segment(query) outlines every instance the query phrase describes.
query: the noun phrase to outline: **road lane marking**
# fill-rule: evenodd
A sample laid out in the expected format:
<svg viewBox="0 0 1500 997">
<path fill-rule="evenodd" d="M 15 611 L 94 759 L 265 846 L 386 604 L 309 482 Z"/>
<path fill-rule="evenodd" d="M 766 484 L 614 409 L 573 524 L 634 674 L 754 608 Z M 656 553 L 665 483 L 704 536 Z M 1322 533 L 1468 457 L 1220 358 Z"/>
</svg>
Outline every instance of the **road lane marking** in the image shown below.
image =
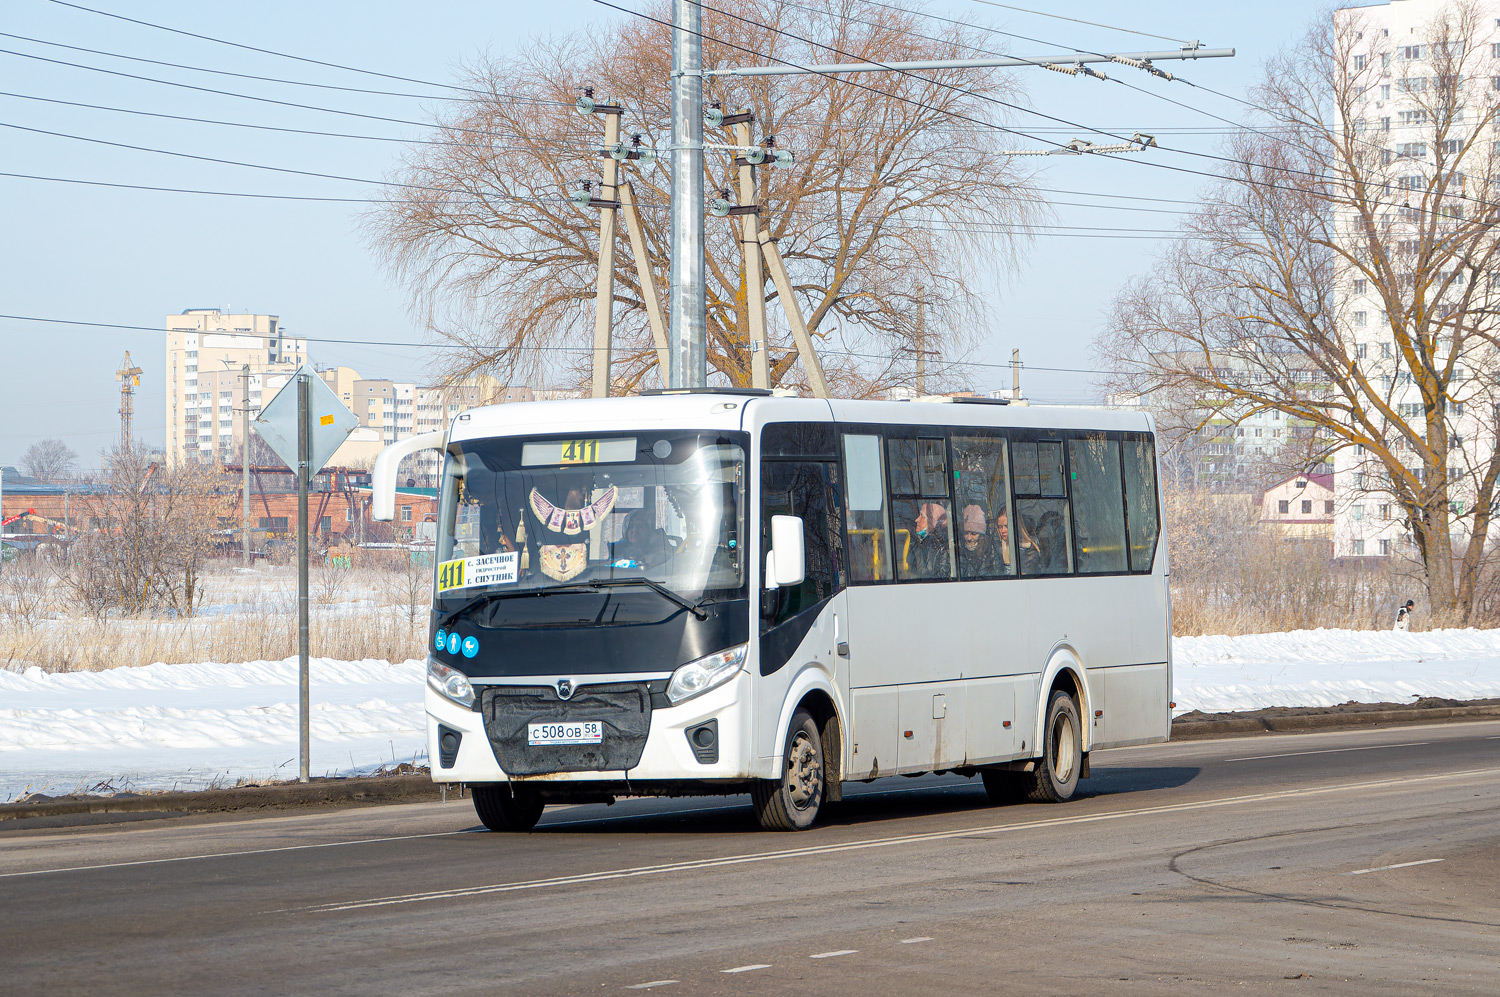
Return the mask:
<svg viewBox="0 0 1500 997">
<path fill-rule="evenodd" d="M 723 974 L 734 974 L 764 969 L 768 968 L 772 968 L 772 964 L 752 964 L 723 970 L 719 971 Z"/>
<path fill-rule="evenodd" d="M 810 959 L 825 959 L 847 955 L 856 954 L 860 950 L 835 950 L 833 951 L 810 955 Z"/>
<path fill-rule="evenodd" d="M 1344 874 L 1349 876 L 1361 875 L 1376 872 L 1442 862 L 1445 859 L 1435 858 L 1431 859 L 1413 861 L 1352 871 Z"/>
<path fill-rule="evenodd" d="M 912 944 L 932 941 L 934 938 L 927 936 L 923 936 L 912 938 L 900 940 L 900 944 Z"/>
<path fill-rule="evenodd" d="M 637 990 L 641 990 L 678 983 L 680 981 L 674 980 L 660 980 L 639 984 L 626 986 L 625 989 Z"/>
<path fill-rule="evenodd" d="M 1432 742 L 1405 742 L 1396 744 L 1375 745 L 1301 751 L 1228 758 L 1223 760 L 1228 762 L 1269 759 L 1327 753 L 1333 753 L 1426 745 Z"/>
<path fill-rule="evenodd" d="M 1410 786 L 1478 776 L 1493 776 L 1499 770 L 1493 767 L 1422 776 L 1378 780 L 1321 787 L 1292 789 L 1127 810 L 1024 821 L 1003 824 L 875 838 L 611 870 L 526 881 L 494 884 L 279 909 L 267 913 L 326 913 L 560 887 L 680 872 L 688 872 L 738 865 L 812 857 L 877 848 L 1117 820 L 1124 818 L 1188 812 L 1254 803 Z"/>
<path fill-rule="evenodd" d="M 470 828 L 458 831 L 437 832 L 320 843 L 295 845 L 197 855 L 178 856 L 89 865 L 0 873 L 0 879 L 50 874 L 111 869 L 147 865 L 214 859 L 314 849 L 331 848 L 365 844 L 480 833 Z"/>
</svg>

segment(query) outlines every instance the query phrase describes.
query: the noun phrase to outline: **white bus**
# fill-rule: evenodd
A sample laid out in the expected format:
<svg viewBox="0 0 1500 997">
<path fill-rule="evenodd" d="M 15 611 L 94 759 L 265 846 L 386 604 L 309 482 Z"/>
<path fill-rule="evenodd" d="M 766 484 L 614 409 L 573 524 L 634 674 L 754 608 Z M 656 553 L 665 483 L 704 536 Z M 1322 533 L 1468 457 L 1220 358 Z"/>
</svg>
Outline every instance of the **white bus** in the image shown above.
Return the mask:
<svg viewBox="0 0 1500 997">
<path fill-rule="evenodd" d="M 481 821 L 494 830 L 530 830 L 548 802 L 611 801 L 618 796 L 750 793 L 763 828 L 805 829 L 848 782 L 931 772 L 979 776 L 992 799 L 1068 800 L 1096 748 L 1164 741 L 1170 732 L 1169 603 L 1152 424 L 1144 414 L 947 399 L 903 403 L 775 397 L 765 392 L 708 390 L 624 398 L 495 405 L 459 414 L 447 432 L 401 441 L 383 452 L 374 471 L 375 518 L 390 519 L 398 461 L 422 447 L 445 449 L 425 701 L 432 779 L 469 786 Z"/>
</svg>

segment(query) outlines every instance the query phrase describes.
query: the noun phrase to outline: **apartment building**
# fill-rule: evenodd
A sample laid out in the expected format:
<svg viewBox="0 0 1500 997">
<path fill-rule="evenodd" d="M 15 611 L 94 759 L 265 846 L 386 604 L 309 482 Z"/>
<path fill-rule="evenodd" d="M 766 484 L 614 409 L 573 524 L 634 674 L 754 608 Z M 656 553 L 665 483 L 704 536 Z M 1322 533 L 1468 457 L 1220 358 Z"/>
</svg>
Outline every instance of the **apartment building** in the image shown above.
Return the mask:
<svg viewBox="0 0 1500 997">
<path fill-rule="evenodd" d="M 284 334 L 278 315 L 238 314 L 215 308 L 201 308 L 167 316 L 165 362 L 165 449 L 169 462 L 218 454 L 221 459 L 234 455 L 239 445 L 240 422 L 234 410 L 239 405 L 241 369 L 250 366 L 252 415 L 259 410 L 259 395 L 264 393 L 263 374 L 293 371 L 306 360 L 306 340 Z"/>
<path fill-rule="evenodd" d="M 1441 41 L 1435 24 L 1457 10 L 1448 0 L 1393 0 L 1387 3 L 1340 9 L 1333 15 L 1359 32 L 1348 70 L 1368 85 L 1350 130 L 1381 149 L 1389 188 L 1406 202 L 1380 221 L 1392 227 L 1384 242 L 1398 254 L 1419 244 L 1420 227 L 1433 219 L 1423 213 L 1423 192 L 1438 170 L 1449 170 L 1455 195 L 1491 189 L 1477 173 L 1493 172 L 1500 148 L 1495 135 L 1476 135 L 1478 121 L 1500 87 L 1500 2 L 1482 2 L 1477 34 L 1463 44 Z M 1406 511 L 1390 490 L 1386 468 L 1358 445 L 1338 452 L 1334 462 L 1337 491 L 1333 529 L 1334 552 L 1341 557 L 1378 557 L 1414 551 Z M 1381 290 L 1356 273 L 1342 287 L 1342 320 L 1367 377 L 1382 388 L 1392 410 L 1425 437 L 1425 410 L 1419 389 L 1397 356 Z M 1493 419 L 1500 418 L 1494 388 L 1498 365 L 1492 351 L 1468 350 L 1455 367 L 1455 401 L 1446 412 L 1453 464 L 1477 469 L 1489 460 L 1494 438 Z M 1458 107 L 1446 136 L 1437 143 L 1431 113 L 1440 82 L 1434 60 L 1457 54 L 1464 57 L 1466 74 L 1442 78 L 1456 87 Z M 1462 466 L 1450 467 L 1450 511 L 1461 516 L 1474 498 Z M 1459 196 L 1441 208 L 1447 218 L 1462 219 L 1467 206 Z M 1359 230 L 1352 212 L 1345 210 L 1341 228 L 1355 238 Z M 1402 432 L 1393 426 L 1384 434 L 1401 455 Z M 1422 478 L 1421 459 L 1411 452 L 1412 477 Z M 1467 148 L 1468 158 L 1460 169 L 1453 167 L 1453 157 Z M 1429 305 L 1439 315 L 1452 305 L 1437 300 Z"/>
</svg>

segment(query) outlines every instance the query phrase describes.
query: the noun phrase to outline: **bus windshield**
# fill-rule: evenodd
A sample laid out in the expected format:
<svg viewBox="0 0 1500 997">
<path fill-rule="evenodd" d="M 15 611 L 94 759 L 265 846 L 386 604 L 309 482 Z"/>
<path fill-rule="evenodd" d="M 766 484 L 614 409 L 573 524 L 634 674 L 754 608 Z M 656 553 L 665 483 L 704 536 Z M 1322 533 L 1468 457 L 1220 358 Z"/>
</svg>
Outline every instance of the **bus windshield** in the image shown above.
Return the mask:
<svg viewBox="0 0 1500 997">
<path fill-rule="evenodd" d="M 568 437 L 479 439 L 451 443 L 444 469 L 438 547 L 437 608 L 448 611 L 477 597 L 600 585 L 631 587 L 629 579 L 648 589 L 652 582 L 693 603 L 738 591 L 744 586 L 745 439 L 736 432 L 653 431 Z"/>
</svg>

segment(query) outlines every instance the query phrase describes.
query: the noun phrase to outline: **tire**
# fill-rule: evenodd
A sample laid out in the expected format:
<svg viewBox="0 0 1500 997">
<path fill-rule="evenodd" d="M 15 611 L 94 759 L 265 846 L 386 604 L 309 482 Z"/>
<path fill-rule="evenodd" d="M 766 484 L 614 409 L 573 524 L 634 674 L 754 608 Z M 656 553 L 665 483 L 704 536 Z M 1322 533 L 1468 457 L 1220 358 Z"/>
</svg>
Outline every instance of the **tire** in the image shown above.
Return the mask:
<svg viewBox="0 0 1500 997">
<path fill-rule="evenodd" d="M 1080 774 L 1083 757 L 1081 717 L 1073 698 L 1065 691 L 1055 690 L 1049 699 L 1045 724 L 1039 739 L 1043 752 L 1034 772 L 1026 774 L 1026 797 L 1032 801 L 1050 803 L 1064 802 L 1073 796 Z"/>
<path fill-rule="evenodd" d="M 505 785 L 476 785 L 471 788 L 475 810 L 480 820 L 492 832 L 523 832 L 533 830 L 544 810 L 544 802 L 534 790 L 522 788 L 513 789 Z"/>
<path fill-rule="evenodd" d="M 783 753 L 782 773 L 780 780 L 765 780 L 753 785 L 751 793 L 759 824 L 763 830 L 780 831 L 795 831 L 807 829 L 815 822 L 826 794 L 823 749 L 820 733 L 814 719 L 806 710 L 798 709 L 792 717 Z"/>
</svg>

